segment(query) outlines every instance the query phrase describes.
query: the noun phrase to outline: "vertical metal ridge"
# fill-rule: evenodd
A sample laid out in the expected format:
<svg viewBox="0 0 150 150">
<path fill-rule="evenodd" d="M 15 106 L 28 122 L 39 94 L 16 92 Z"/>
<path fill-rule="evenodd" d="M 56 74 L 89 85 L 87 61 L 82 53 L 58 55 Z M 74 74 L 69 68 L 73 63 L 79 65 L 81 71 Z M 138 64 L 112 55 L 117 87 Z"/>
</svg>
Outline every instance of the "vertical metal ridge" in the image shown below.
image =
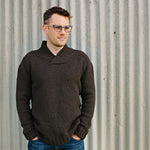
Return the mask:
<svg viewBox="0 0 150 150">
<path fill-rule="evenodd" d="M 144 64 L 145 68 L 145 117 L 144 115 L 145 119 L 145 125 L 144 129 L 145 127 L 144 133 L 145 131 L 145 137 L 143 138 L 148 139 L 145 142 L 145 149 L 149 149 L 150 148 L 149 145 L 149 140 L 150 140 L 149 136 L 150 134 L 147 133 L 150 133 L 146 130 L 149 128 L 149 114 L 150 116 L 149 107 L 150 109 L 149 104 L 149 92 L 148 92 L 150 88 L 150 86 L 148 85 L 150 85 L 148 81 L 149 81 L 150 77 L 149 70 L 149 61 L 148 61 L 150 57 L 149 58 L 149 53 L 150 51 L 148 50 L 149 48 L 149 35 L 148 31 L 149 25 L 148 20 L 149 22 L 149 17 L 148 13 L 149 13 L 148 1 L 145 1 L 144 4 L 144 19 L 145 25 L 144 30 L 145 38 L 144 42 L 145 48 L 145 61 L 144 59 L 145 65 Z"/>
<path fill-rule="evenodd" d="M 109 92 L 110 98 L 110 108 L 109 106 L 110 112 L 109 116 L 110 118 L 110 134 L 109 132 L 110 140 L 110 146 L 111 150 L 116 150 L 116 115 L 116 104 L 115 102 L 117 97 L 116 96 L 116 37 L 114 33 L 116 32 L 115 21 L 115 0 L 111 1 L 110 2 L 109 9 L 110 9 L 109 13 L 110 19 L 110 24 L 109 28 L 110 34 L 109 36 L 110 40 L 109 59 L 110 59 L 109 82 L 108 80 L 110 88 L 108 92 Z"/>
<path fill-rule="evenodd" d="M 107 54 L 106 31 L 106 9 L 105 11 L 106 2 L 104 1 L 100 1 L 99 8 L 100 8 L 99 11 L 100 15 L 99 19 L 100 25 L 100 36 L 99 47 L 97 47 L 100 51 L 100 61 L 98 69 L 100 73 L 99 73 L 101 78 L 98 78 L 101 80 L 98 82 L 102 83 L 98 86 L 100 87 L 97 89 L 98 95 L 99 96 L 97 100 L 98 101 L 97 104 L 99 104 L 99 112 L 98 116 L 99 130 L 99 139 L 98 146 L 100 149 L 104 149 L 108 146 L 106 143 L 107 139 L 109 143 L 109 138 L 108 134 L 107 129 L 109 122 L 107 122 L 107 118 L 108 114 L 107 109 L 107 104 L 109 104 L 109 100 L 107 100 L 107 85 L 108 81 L 107 74 Z M 102 7 L 103 6 L 105 7 Z M 102 140 L 103 139 L 105 140 Z"/>
<path fill-rule="evenodd" d="M 90 34 L 90 45 L 88 55 L 90 56 L 91 62 L 92 60 L 94 67 L 95 65 L 95 70 L 93 71 L 97 72 L 97 56 L 96 58 L 97 52 L 97 29 L 99 26 L 97 24 L 97 19 L 99 18 L 99 14 L 97 14 L 97 7 L 98 2 L 96 1 L 92 1 L 90 4 L 89 13 L 90 13 L 89 15 L 90 19 L 91 17 L 89 26 Z M 89 138 L 90 139 L 89 150 L 93 149 L 97 150 L 99 148 L 97 143 L 99 142 L 98 136 L 97 133 L 98 128 L 98 124 L 97 124 L 98 122 L 96 118 L 96 115 L 98 114 L 95 113 L 95 117 L 94 115 L 93 120 L 92 124 L 93 123 L 91 135 Z M 97 88 L 97 77 L 95 73 L 95 84 Z M 98 107 L 96 105 L 95 110 L 95 111 L 96 113 L 97 111 Z M 97 17 L 93 17 L 91 16 L 96 16 L 97 15 Z"/>
<path fill-rule="evenodd" d="M 119 50 L 120 48 L 119 55 L 119 75 L 120 73 L 119 80 L 118 78 L 120 84 L 119 85 L 119 100 L 120 98 L 119 107 L 119 113 L 117 117 L 118 117 L 119 121 L 119 137 L 118 149 L 122 150 L 126 150 L 126 138 L 125 140 L 126 132 L 126 104 L 125 100 L 126 94 L 126 55 L 125 50 L 126 40 L 125 42 L 126 26 L 127 26 L 125 20 L 126 16 L 125 15 L 126 10 L 125 7 L 125 2 L 123 1 L 119 1 L 119 34 L 120 38 L 119 43 Z"/>
<path fill-rule="evenodd" d="M 147 125 L 148 131 L 146 130 L 147 134 L 147 139 L 148 143 L 147 145 L 147 149 L 150 149 L 150 141 L 149 143 L 150 139 L 150 127 L 149 129 L 150 125 L 150 111 L 149 113 L 150 107 L 150 61 L 148 61 L 150 57 L 150 45 L 148 44 L 146 45 L 148 45 L 147 50 L 147 72 L 148 70 L 147 75 L 147 80 L 148 78 L 147 82 L 148 86 L 147 87 L 147 102 L 148 100 L 147 108 L 148 106 L 147 112 L 148 110 L 147 115 Z M 147 31 L 148 30 L 147 32 L 148 36 L 147 41 L 148 39 L 147 43 L 149 43 L 150 43 L 150 10 L 149 12 L 150 8 L 150 1 L 147 1 L 147 16 L 148 14 L 147 19 L 148 27 Z"/>
<path fill-rule="evenodd" d="M 22 14 L 22 8 L 21 6 L 23 5 L 20 6 L 21 1 L 19 0 L 15 0 L 14 3 L 13 7 L 14 13 L 13 11 L 14 19 L 14 32 L 13 39 L 14 43 L 12 49 L 14 52 L 14 57 L 15 61 L 14 66 L 15 64 L 14 71 L 14 75 L 15 77 L 11 79 L 15 81 L 13 82 L 17 82 L 16 81 L 17 69 L 22 57 L 23 57 L 22 40 L 21 31 L 22 23 L 22 19 L 21 21 L 22 17 L 21 18 Z M 12 136 L 11 134 L 11 138 L 13 136 L 15 137 L 13 142 L 14 148 L 12 148 L 12 144 L 11 147 L 11 148 L 17 150 L 22 149 L 24 148 L 20 146 L 22 145 L 21 144 L 23 140 L 22 139 L 20 136 L 20 135 L 22 131 L 22 129 L 20 133 L 18 130 L 19 128 L 20 130 L 19 118 L 18 120 L 17 112 L 15 116 L 14 115 L 14 120 L 12 124 L 12 128 L 10 128 L 14 130 L 14 134 Z M 15 93 L 13 93 L 14 97 L 13 101 L 14 101 L 15 104 Z M 14 104 L 14 110 L 12 111 L 16 111 L 16 107 L 15 107 L 16 105 Z M 16 83 L 14 85 L 14 90 L 15 92 L 16 87 Z"/>
<path fill-rule="evenodd" d="M 32 35 L 32 45 L 33 49 L 37 49 L 38 47 L 37 46 L 39 43 L 38 37 L 40 36 L 39 31 L 41 31 L 41 29 L 40 27 L 39 29 L 39 24 L 40 26 L 41 27 L 41 21 L 42 23 L 41 18 L 40 21 L 38 21 L 40 20 L 38 19 L 42 17 L 38 15 L 42 15 L 39 13 L 40 9 L 39 0 L 35 1 L 32 1 L 32 20 L 31 24 L 32 30 L 31 29 Z"/>
<path fill-rule="evenodd" d="M 135 4 L 133 0 L 131 0 L 129 3 L 129 87 L 129 104 L 130 102 L 129 109 L 129 114 L 128 112 L 129 118 L 129 131 L 128 129 L 129 135 L 129 141 L 128 139 L 129 146 L 129 150 L 136 149 L 135 144 L 136 146 L 135 140 L 136 142 L 135 135 L 136 131 L 135 124 L 136 126 L 135 119 L 135 91 L 134 93 L 135 87 L 135 56 L 135 33 L 134 35 L 135 27 L 135 22 L 134 18 L 135 12 L 134 6 Z"/>
<path fill-rule="evenodd" d="M 86 21 L 86 1 L 84 0 L 83 1 L 79 6 L 80 10 L 80 12 L 82 11 L 82 13 L 80 13 L 80 16 L 82 17 L 79 18 L 80 20 L 81 36 L 82 41 L 81 44 L 81 48 L 84 52 L 86 49 L 86 32 L 87 28 Z M 81 10 L 85 10 L 83 11 Z"/>
<path fill-rule="evenodd" d="M 76 32 L 77 28 L 76 23 L 76 10 L 75 12 L 76 5 L 75 1 L 71 1 L 70 4 L 70 13 L 73 17 L 71 20 L 71 25 L 73 26 L 72 31 L 70 36 L 71 38 L 71 44 L 73 48 L 76 48 Z"/>
<path fill-rule="evenodd" d="M 145 43 L 144 45 L 145 38 L 145 34 L 144 30 L 145 24 L 141 23 L 144 22 L 144 16 L 145 18 L 144 11 L 145 7 L 144 6 L 144 1 L 138 1 L 139 14 L 138 18 L 139 16 L 139 42 L 140 40 L 139 45 L 139 111 L 140 109 L 139 114 L 139 149 L 146 149 L 146 140 L 144 140 L 145 138 L 145 108 L 146 104 L 145 97 L 145 61 L 144 63 L 145 57 Z"/>
<path fill-rule="evenodd" d="M 3 75 L 3 100 L 4 98 L 3 105 L 3 112 L 2 114 L 8 119 L 6 119 L 2 122 L 3 126 L 3 131 L 2 129 L 3 139 L 2 137 L 3 144 L 2 142 L 3 147 L 7 149 L 6 147 L 10 148 L 10 138 L 8 138 L 11 135 L 10 132 L 9 120 L 11 119 L 10 116 L 10 100 L 9 102 L 10 96 L 7 92 L 9 93 L 11 92 L 9 88 L 10 80 L 10 74 L 9 70 L 10 58 L 8 54 L 11 52 L 11 45 L 12 47 L 11 38 L 12 34 L 11 33 L 12 26 L 11 22 L 12 22 L 11 2 L 8 0 L 6 0 L 4 3 L 4 12 L 5 16 L 9 16 L 10 17 L 5 17 L 4 24 L 5 30 L 4 43 L 4 47 L 3 47 L 5 51 L 3 52 L 3 56 L 4 60 L 3 63 L 5 63 L 5 68 L 4 66 L 2 71 Z M 7 137 L 7 140 L 4 139 L 6 139 Z M 6 77 L 7 75 L 7 79 Z"/>
<path fill-rule="evenodd" d="M 3 50 L 2 52 L 3 48 L 3 44 L 2 39 L 3 39 L 2 35 L 4 34 L 3 30 L 2 30 L 4 26 L 3 23 L 4 22 L 3 15 L 3 5 L 4 5 L 2 0 L 0 0 L 0 7 L 1 5 L 0 14 L 0 21 L 1 19 L 0 28 L 0 60 L 2 60 L 3 56 L 2 57 Z M 3 72 L 3 66 L 1 61 L 0 64 L 0 91 L 1 99 L 3 99 L 3 75 L 2 70 Z M 2 122 L 3 118 L 3 108 L 2 110 L 3 106 L 3 100 L 0 100 L 0 115 L 1 113 L 0 120 L 0 135 L 2 138 L 3 132 L 3 126 Z M 4 140 L 0 140 L 0 149 L 2 149 L 3 141 Z"/>
</svg>

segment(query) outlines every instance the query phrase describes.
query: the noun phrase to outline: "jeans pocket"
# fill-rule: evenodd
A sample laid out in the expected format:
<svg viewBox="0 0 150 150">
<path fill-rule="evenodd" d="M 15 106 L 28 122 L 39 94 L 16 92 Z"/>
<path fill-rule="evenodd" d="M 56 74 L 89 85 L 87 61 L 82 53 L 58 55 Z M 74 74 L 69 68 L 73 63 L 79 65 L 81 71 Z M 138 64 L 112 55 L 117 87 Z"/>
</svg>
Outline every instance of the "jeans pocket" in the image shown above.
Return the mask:
<svg viewBox="0 0 150 150">
<path fill-rule="evenodd" d="M 83 140 L 79 140 L 72 138 L 71 139 L 68 143 L 64 145 L 64 149 L 69 150 L 84 150 L 84 141 Z"/>
<path fill-rule="evenodd" d="M 77 141 L 81 141 L 81 139 L 76 139 L 72 137 L 72 140 Z"/>
</svg>

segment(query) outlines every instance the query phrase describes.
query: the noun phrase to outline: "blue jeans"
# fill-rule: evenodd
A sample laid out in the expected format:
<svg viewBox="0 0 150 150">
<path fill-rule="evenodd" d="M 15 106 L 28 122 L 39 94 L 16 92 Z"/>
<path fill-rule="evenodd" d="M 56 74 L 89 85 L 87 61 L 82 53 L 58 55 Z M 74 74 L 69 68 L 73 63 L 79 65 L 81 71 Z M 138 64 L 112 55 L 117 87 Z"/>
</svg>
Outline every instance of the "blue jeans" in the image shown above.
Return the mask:
<svg viewBox="0 0 150 150">
<path fill-rule="evenodd" d="M 76 140 L 72 138 L 68 143 L 60 146 L 54 146 L 45 144 L 45 143 L 38 139 L 38 140 L 33 141 L 29 141 L 28 146 L 28 150 L 84 150 L 84 141 L 82 140 Z"/>
</svg>

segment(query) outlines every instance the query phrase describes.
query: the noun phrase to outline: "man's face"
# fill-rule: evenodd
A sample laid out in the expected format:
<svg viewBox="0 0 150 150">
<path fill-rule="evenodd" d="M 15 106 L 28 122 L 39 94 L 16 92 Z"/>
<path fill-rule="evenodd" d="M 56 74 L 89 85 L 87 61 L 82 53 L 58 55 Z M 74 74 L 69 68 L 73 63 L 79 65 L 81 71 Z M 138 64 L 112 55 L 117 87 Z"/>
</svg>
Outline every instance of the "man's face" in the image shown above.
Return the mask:
<svg viewBox="0 0 150 150">
<path fill-rule="evenodd" d="M 59 32 L 55 31 L 54 27 L 52 25 L 55 25 L 66 26 L 70 24 L 69 18 L 61 15 L 55 14 L 53 14 L 49 20 L 49 25 L 50 25 L 52 26 L 46 26 L 45 29 L 46 27 L 46 32 L 45 32 L 47 36 L 47 42 L 48 42 L 52 45 L 56 47 L 63 47 L 67 42 L 69 35 L 69 33 L 65 32 L 64 28 Z"/>
</svg>

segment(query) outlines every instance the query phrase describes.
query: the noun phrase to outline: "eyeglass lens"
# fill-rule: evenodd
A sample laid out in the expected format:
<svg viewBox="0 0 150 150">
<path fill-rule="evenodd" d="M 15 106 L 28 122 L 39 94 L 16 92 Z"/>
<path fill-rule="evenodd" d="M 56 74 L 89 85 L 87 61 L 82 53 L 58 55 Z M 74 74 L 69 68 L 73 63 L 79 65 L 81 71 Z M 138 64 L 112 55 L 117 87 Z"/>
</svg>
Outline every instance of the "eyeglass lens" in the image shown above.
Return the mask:
<svg viewBox="0 0 150 150">
<path fill-rule="evenodd" d="M 56 31 L 58 32 L 62 31 L 63 27 L 65 31 L 66 32 L 70 32 L 72 28 L 70 25 L 66 26 L 62 27 L 64 26 L 57 25 L 53 25 L 53 26 L 55 30 Z"/>
</svg>

